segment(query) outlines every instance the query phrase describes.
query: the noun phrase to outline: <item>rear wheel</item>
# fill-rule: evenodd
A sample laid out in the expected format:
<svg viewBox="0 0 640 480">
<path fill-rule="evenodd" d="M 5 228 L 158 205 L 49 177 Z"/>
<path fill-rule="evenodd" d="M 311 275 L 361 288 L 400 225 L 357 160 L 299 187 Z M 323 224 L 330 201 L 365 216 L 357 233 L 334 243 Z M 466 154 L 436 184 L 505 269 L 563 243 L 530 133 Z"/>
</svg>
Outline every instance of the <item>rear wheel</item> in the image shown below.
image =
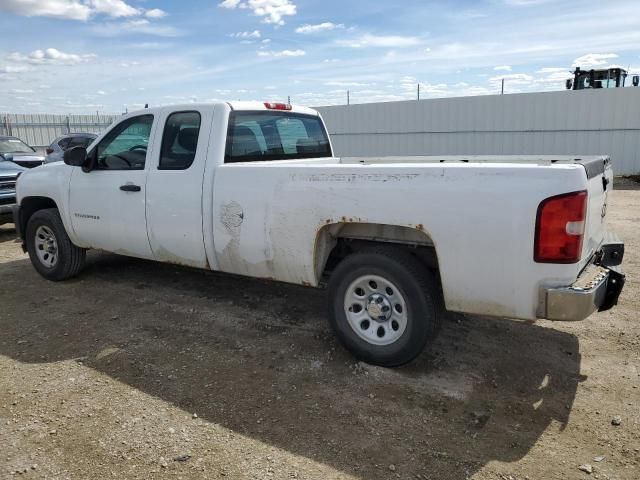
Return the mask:
<svg viewBox="0 0 640 480">
<path fill-rule="evenodd" d="M 329 283 L 329 295 L 330 323 L 341 341 L 356 357 L 369 363 L 389 367 L 405 364 L 418 356 L 430 340 L 435 337 L 440 321 L 440 291 L 432 275 L 409 253 L 399 248 L 389 247 L 379 247 L 350 255 L 340 263 L 331 276 Z"/>
<path fill-rule="evenodd" d="M 67 234 L 57 209 L 45 209 L 35 212 L 29 219 L 26 230 L 26 243 L 30 259 L 35 269 L 44 277 L 50 280 L 58 281 L 67 279 L 77 275 L 81 270 L 84 264 L 86 251 L 74 245 L 69 238 Z"/>
</svg>

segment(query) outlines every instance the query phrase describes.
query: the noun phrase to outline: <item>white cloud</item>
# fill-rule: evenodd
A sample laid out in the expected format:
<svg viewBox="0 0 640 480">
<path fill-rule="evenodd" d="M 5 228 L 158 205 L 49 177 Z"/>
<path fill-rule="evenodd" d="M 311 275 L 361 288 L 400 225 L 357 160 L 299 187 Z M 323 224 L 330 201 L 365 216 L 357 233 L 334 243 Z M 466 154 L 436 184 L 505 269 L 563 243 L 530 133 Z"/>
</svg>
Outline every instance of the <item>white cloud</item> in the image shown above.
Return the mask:
<svg viewBox="0 0 640 480">
<path fill-rule="evenodd" d="M 157 19 L 165 17 L 167 13 L 160 9 L 155 8 L 147 10 L 131 6 L 123 0 L 0 0 L 0 9 L 16 14 L 29 17 L 34 16 L 57 17 L 67 19 L 83 21 L 88 20 L 91 16 L 101 14 L 115 18 L 139 16 L 143 14 L 149 18 Z"/>
<path fill-rule="evenodd" d="M 159 25 L 151 23 L 149 20 L 143 18 L 129 20 L 119 23 L 111 22 L 107 23 L 97 24 L 93 27 L 94 32 L 105 37 L 114 37 L 119 35 L 128 33 L 154 35 L 164 37 L 176 37 L 182 34 L 180 31 L 169 25 Z M 141 45 L 134 45 L 132 46 L 141 47 Z"/>
<path fill-rule="evenodd" d="M 141 15 L 141 10 L 129 5 L 122 0 L 89 0 L 87 4 L 90 6 L 95 13 L 100 13 L 108 15 L 112 17 L 127 17 Z"/>
<path fill-rule="evenodd" d="M 491 77 L 488 81 L 492 84 L 500 84 L 502 80 L 511 85 L 530 85 L 535 79 L 534 77 L 528 74 L 518 73 L 513 73 L 515 74 L 510 74 Z"/>
<path fill-rule="evenodd" d="M 234 9 L 239 8 L 252 10 L 253 14 L 260 17 L 263 17 L 262 22 L 267 24 L 284 25 L 283 17 L 288 16 L 292 16 L 296 14 L 296 5 L 289 0 L 225 0 L 218 4 L 221 8 Z"/>
<path fill-rule="evenodd" d="M 512 71 L 512 67 L 508 65 L 503 65 L 501 66 L 495 66 L 493 69 L 496 71 Z"/>
<path fill-rule="evenodd" d="M 419 37 L 413 36 L 404 36 L 390 35 L 386 36 L 366 34 L 353 40 L 340 40 L 336 43 L 343 46 L 348 46 L 354 48 L 374 47 L 385 48 L 396 48 L 416 46 L 422 44 L 423 40 Z"/>
<path fill-rule="evenodd" d="M 0 74 L 4 74 L 19 73 L 29 70 L 29 68 L 25 66 L 19 66 L 7 65 L 5 66 L 0 66 Z"/>
<path fill-rule="evenodd" d="M 89 61 L 95 58 L 96 54 L 72 54 L 63 52 L 53 48 L 48 48 L 44 50 L 36 50 L 27 55 L 16 52 L 12 53 L 7 56 L 7 60 L 17 63 L 26 63 L 34 65 L 52 64 L 65 65 L 73 65 Z"/>
<path fill-rule="evenodd" d="M 0 10 L 8 11 L 15 14 L 26 16 L 41 16 L 66 18 L 76 20 L 86 21 L 91 16 L 91 9 L 88 5 L 82 4 L 76 0 L 2 0 L 0 3 Z"/>
<path fill-rule="evenodd" d="M 238 32 L 230 34 L 229 35 L 229 36 L 234 38 L 251 39 L 256 39 L 261 38 L 261 34 L 259 30 L 255 30 L 250 32 L 248 31 Z"/>
<path fill-rule="evenodd" d="M 600 66 L 609 63 L 607 60 L 619 57 L 618 55 L 613 53 L 603 54 L 590 53 L 577 58 L 573 61 L 573 67 L 590 68 L 596 66 Z"/>
<path fill-rule="evenodd" d="M 546 74 L 562 72 L 565 73 L 568 69 L 561 67 L 546 67 L 538 70 L 534 73 L 542 74 Z"/>
<path fill-rule="evenodd" d="M 258 56 L 267 57 L 298 57 L 306 55 L 306 51 L 299 49 L 295 50 L 270 51 L 262 50 L 258 52 Z"/>
<path fill-rule="evenodd" d="M 145 11 L 145 15 L 146 17 L 154 19 L 158 19 L 167 16 L 166 12 L 160 9 L 156 8 Z"/>
<path fill-rule="evenodd" d="M 337 24 L 330 22 L 325 22 L 318 24 L 305 24 L 295 29 L 296 33 L 305 34 L 310 34 L 337 29 L 341 29 L 344 28 L 344 24 Z"/>
<path fill-rule="evenodd" d="M 369 86 L 373 84 L 367 83 L 358 82 L 350 81 L 329 81 L 324 83 L 324 85 L 329 86 L 353 87 L 365 86 Z"/>
</svg>

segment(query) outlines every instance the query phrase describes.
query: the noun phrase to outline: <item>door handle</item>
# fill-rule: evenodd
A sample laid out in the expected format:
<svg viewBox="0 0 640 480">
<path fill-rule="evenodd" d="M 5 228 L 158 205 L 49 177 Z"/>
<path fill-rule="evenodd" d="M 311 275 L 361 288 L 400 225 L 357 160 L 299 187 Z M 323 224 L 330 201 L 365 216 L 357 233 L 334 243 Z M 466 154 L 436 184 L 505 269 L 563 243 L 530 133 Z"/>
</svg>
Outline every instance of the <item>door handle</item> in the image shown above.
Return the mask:
<svg viewBox="0 0 640 480">
<path fill-rule="evenodd" d="M 131 184 L 120 185 L 120 190 L 127 192 L 137 192 L 141 191 L 141 187 L 137 185 Z"/>
</svg>

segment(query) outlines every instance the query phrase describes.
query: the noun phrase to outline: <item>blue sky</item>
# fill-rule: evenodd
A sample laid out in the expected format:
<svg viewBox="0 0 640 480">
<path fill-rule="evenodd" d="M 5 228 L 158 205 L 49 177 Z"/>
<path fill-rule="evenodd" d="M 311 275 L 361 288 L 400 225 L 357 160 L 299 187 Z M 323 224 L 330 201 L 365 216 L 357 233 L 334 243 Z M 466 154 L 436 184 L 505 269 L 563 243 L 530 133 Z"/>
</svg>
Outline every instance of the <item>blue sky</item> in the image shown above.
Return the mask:
<svg viewBox="0 0 640 480">
<path fill-rule="evenodd" d="M 500 80 L 505 77 L 506 93 L 562 89 L 571 69 L 577 64 L 585 68 L 620 65 L 640 74 L 640 1 L 589 2 L 569 0 L 495 0 L 434 2 L 414 0 L 379 1 L 369 0 L 181 0 L 0 0 L 0 111 L 63 113 L 99 112 L 116 113 L 149 105 L 223 100 L 285 100 L 289 95 L 293 103 L 314 106 L 345 103 L 348 89 L 353 103 L 415 99 L 417 83 L 421 83 L 422 98 L 492 94 L 500 92 Z"/>
</svg>

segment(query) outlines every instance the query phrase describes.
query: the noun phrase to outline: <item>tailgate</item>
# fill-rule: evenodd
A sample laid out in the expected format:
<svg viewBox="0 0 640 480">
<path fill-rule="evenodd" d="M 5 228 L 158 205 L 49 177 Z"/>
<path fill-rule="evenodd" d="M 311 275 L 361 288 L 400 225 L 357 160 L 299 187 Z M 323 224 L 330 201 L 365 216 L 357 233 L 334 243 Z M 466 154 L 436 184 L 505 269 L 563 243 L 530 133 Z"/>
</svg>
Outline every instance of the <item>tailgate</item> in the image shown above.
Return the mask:
<svg viewBox="0 0 640 480">
<path fill-rule="evenodd" d="M 580 163 L 585 167 L 588 181 L 588 204 L 584 238 L 581 262 L 581 266 L 585 265 L 600 247 L 606 235 L 606 218 L 608 203 L 608 197 L 612 189 L 613 181 L 613 173 L 609 157 L 604 156 L 592 159 Z"/>
</svg>

